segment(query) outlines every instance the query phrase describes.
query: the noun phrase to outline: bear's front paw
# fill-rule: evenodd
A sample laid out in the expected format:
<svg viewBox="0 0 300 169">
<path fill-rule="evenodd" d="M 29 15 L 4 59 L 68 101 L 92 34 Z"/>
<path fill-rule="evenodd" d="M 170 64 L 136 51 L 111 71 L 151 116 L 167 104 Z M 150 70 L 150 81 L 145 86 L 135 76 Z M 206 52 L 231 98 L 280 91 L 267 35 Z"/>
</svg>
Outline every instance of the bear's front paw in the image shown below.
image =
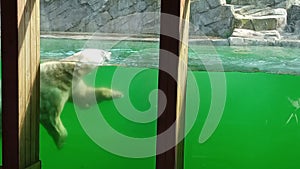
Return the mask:
<svg viewBox="0 0 300 169">
<path fill-rule="evenodd" d="M 123 93 L 122 93 L 118 91 L 107 88 L 97 88 L 95 91 L 96 97 L 98 102 L 100 101 L 114 99 L 123 97 Z"/>
<path fill-rule="evenodd" d="M 114 98 L 120 98 L 124 97 L 123 93 L 118 91 L 112 90 L 111 97 Z"/>
</svg>

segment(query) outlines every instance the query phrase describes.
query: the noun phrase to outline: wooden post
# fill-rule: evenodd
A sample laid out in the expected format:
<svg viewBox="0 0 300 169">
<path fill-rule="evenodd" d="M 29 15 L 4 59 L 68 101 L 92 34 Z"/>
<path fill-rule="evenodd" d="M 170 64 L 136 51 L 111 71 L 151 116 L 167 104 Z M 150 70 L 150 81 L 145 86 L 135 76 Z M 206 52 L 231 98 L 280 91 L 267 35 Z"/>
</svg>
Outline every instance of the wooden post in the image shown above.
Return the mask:
<svg viewBox="0 0 300 169">
<path fill-rule="evenodd" d="M 183 169 L 184 147 L 184 139 L 180 141 L 179 138 L 184 138 L 185 104 L 186 82 L 187 77 L 188 47 L 189 24 L 190 2 L 189 0 L 161 0 L 161 33 L 160 38 L 159 83 L 159 89 L 164 92 L 167 100 L 166 107 L 162 106 L 164 97 L 159 94 L 158 103 L 158 112 L 163 112 L 163 114 L 159 116 L 157 124 L 157 133 L 158 135 L 164 132 L 174 124 L 176 124 L 176 128 L 172 129 L 171 133 L 168 138 L 157 137 L 157 152 L 159 152 L 161 148 L 167 145 L 176 145 L 176 146 L 163 153 L 156 156 L 156 169 Z M 177 58 L 172 57 L 177 55 Z"/>
<path fill-rule="evenodd" d="M 37 169 L 41 168 L 39 158 L 39 62 L 40 42 L 39 5 L 39 0 L 10 0 L 8 1 L 1 1 L 1 29 L 2 61 L 2 112 L 3 118 L 2 122 L 3 156 L 3 169 Z"/>
</svg>

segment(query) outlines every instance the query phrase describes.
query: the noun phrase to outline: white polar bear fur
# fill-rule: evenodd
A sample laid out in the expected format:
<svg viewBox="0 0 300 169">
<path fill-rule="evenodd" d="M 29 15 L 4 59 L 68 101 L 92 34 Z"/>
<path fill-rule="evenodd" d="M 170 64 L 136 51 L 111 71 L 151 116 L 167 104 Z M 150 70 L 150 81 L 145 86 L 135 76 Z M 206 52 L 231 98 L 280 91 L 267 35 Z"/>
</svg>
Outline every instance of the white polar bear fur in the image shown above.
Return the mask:
<svg viewBox="0 0 300 169">
<path fill-rule="evenodd" d="M 87 49 L 59 61 L 53 61 L 42 63 L 40 66 L 40 122 L 54 140 L 58 148 L 62 148 L 63 145 L 67 136 L 67 132 L 60 117 L 62 111 L 64 106 L 67 101 L 73 102 L 73 97 L 81 101 L 75 103 L 80 107 L 87 108 L 96 103 L 105 100 L 122 97 L 122 93 L 108 88 L 96 88 L 86 85 L 82 78 L 84 76 L 99 66 L 103 64 L 104 61 L 110 59 L 110 52 L 94 49 Z M 92 95 L 96 97 L 96 101 L 92 99 Z"/>
</svg>

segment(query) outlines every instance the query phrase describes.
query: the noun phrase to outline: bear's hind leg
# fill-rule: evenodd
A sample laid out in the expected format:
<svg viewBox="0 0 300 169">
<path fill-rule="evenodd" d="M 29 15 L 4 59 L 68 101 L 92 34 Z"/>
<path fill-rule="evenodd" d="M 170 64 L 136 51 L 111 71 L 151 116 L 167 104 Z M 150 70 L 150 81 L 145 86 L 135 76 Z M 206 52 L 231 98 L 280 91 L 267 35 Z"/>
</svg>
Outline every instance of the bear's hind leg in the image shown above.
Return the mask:
<svg viewBox="0 0 300 169">
<path fill-rule="evenodd" d="M 54 118 L 41 118 L 40 121 L 43 126 L 54 140 L 57 147 L 57 148 L 61 149 L 62 148 L 64 143 L 67 136 L 67 132 L 59 116 Z"/>
<path fill-rule="evenodd" d="M 43 92 L 46 91 L 46 90 L 42 90 L 41 94 L 40 111 L 40 122 L 47 131 L 51 137 L 52 137 L 55 142 L 56 146 L 60 149 L 63 145 L 67 136 L 67 131 L 64 126 L 61 120 L 60 116 L 64 106 L 68 98 L 68 93 L 66 92 L 62 92 L 59 90 L 52 89 L 54 90 L 47 90 L 49 92 Z"/>
</svg>

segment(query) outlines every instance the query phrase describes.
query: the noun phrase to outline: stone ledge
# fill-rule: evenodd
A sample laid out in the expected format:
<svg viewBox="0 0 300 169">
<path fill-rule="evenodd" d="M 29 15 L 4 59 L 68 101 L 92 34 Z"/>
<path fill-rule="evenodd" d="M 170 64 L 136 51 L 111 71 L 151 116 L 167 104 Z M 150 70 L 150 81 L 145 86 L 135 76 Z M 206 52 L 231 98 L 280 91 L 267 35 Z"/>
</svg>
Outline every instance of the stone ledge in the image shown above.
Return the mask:
<svg viewBox="0 0 300 169">
<path fill-rule="evenodd" d="M 287 47 L 291 47 L 300 48 L 300 40 L 286 39 L 275 39 L 277 38 L 264 39 L 244 37 L 230 37 L 227 39 L 223 39 L 215 37 L 198 36 L 194 36 L 190 38 L 189 43 L 191 45 L 202 45 L 225 46 L 272 46 Z M 126 41 L 149 42 L 158 42 L 159 40 L 158 35 L 145 35 L 125 34 L 127 35 L 121 34 L 115 34 L 99 33 L 95 34 L 87 33 L 76 33 L 54 32 L 50 33 L 42 32 L 41 35 L 42 38 L 54 38 L 61 39 L 88 40 L 88 39 L 108 41 Z"/>
<path fill-rule="evenodd" d="M 260 39 L 250 38 L 234 37 L 230 37 L 229 40 L 229 45 L 232 46 L 270 46 L 287 47 L 300 48 L 300 40 L 286 40 L 268 39 Z"/>
<path fill-rule="evenodd" d="M 144 41 L 151 42 L 151 41 L 155 42 L 159 41 L 159 37 L 158 35 L 144 34 L 140 35 L 136 34 L 128 34 L 108 33 L 92 33 L 72 32 L 41 32 L 41 38 L 46 38 L 61 39 L 65 39 L 84 40 L 93 40 L 120 41 L 124 40 L 131 41 Z"/>
</svg>

